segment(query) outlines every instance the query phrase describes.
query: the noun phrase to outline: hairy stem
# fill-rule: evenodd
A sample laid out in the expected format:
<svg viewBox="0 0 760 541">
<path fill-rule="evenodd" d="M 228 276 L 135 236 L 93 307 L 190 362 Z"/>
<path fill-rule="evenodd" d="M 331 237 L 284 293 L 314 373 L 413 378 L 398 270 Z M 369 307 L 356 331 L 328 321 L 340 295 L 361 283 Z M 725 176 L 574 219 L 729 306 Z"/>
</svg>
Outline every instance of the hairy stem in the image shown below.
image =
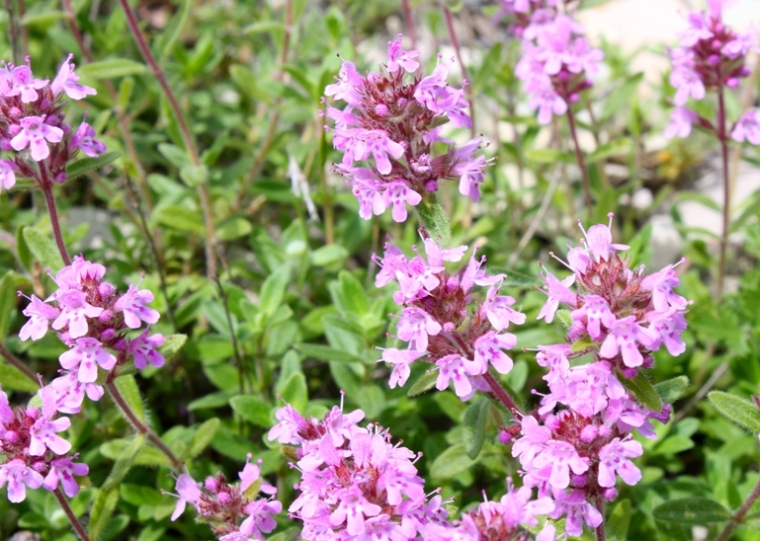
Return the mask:
<svg viewBox="0 0 760 541">
<path fill-rule="evenodd" d="M 413 19 L 412 16 L 410 0 L 402 0 L 402 5 L 407 35 L 408 35 L 411 41 L 412 49 L 416 49 L 416 38 Z"/>
<path fill-rule="evenodd" d="M 105 386 L 116 404 L 127 419 L 139 433 L 146 435 L 147 439 L 157 447 L 169 460 L 175 470 L 181 469 L 182 463 L 165 443 L 142 421 L 137 416 L 132 410 L 112 381 L 106 381 Z"/>
<path fill-rule="evenodd" d="M 59 218 L 54 197 L 52 190 L 53 186 L 50 180 L 44 162 L 40 168 L 42 178 L 40 183 L 40 187 L 44 194 L 48 209 L 51 221 L 51 225 L 57 246 L 63 261 L 66 266 L 71 265 L 71 260 L 64 242 L 62 235 Z"/>
<path fill-rule="evenodd" d="M 716 541 L 728 541 L 730 538 L 733 531 L 742 521 L 760 495 L 760 478 L 738 511 L 734 515 L 717 538 Z"/>
<path fill-rule="evenodd" d="M 67 501 L 64 495 L 58 487 L 53 492 L 76 533 L 82 541 L 90 541 L 90 539 L 81 523 L 79 521 Z"/>
<path fill-rule="evenodd" d="M 567 110 L 567 115 L 571 136 L 574 144 L 574 148 L 578 164 L 581 171 L 582 179 L 582 184 L 584 193 L 584 197 L 587 209 L 587 213 L 590 218 L 593 206 L 593 201 L 590 188 L 590 182 L 584 156 L 578 141 L 575 121 L 571 106 L 568 105 Z"/>
<path fill-rule="evenodd" d="M 724 200 L 722 212 L 722 231 L 720 241 L 720 249 L 718 273 L 716 281 L 716 302 L 719 304 L 722 298 L 724 286 L 726 266 L 726 257 L 729 229 L 730 229 L 731 183 L 729 173 L 729 157 L 727 136 L 726 129 L 726 115 L 723 86 L 720 86 L 718 90 L 718 137 L 720 141 L 721 151 L 723 186 L 723 190 Z"/>
<path fill-rule="evenodd" d="M 136 17 L 127 0 L 119 0 L 126 17 L 128 26 L 143 57 L 151 69 L 166 97 L 172 110 L 174 117 L 178 124 L 187 151 L 194 166 L 198 167 L 202 166 L 195 143 L 184 115 L 163 71 L 158 65 L 140 29 Z M 207 276 L 210 280 L 214 280 L 217 274 L 216 257 L 216 239 L 210 195 L 207 182 L 202 182 L 196 189 L 202 209 L 206 231 L 206 254 Z"/>
<path fill-rule="evenodd" d="M 598 510 L 602 517 L 602 521 L 600 525 L 596 527 L 595 532 L 597 541 L 605 541 L 606 537 L 604 516 L 605 510 L 605 504 L 604 499 L 601 495 L 597 495 L 595 502 L 595 506 L 597 510 Z"/>
<path fill-rule="evenodd" d="M 0 353 L 8 362 L 10 364 L 22 372 L 26 376 L 32 380 L 36 383 L 39 383 L 37 376 L 22 362 L 16 357 L 0 342 Z"/>
<path fill-rule="evenodd" d="M 483 376 L 484 380 L 488 383 L 497 399 L 514 415 L 522 412 L 509 394 L 504 389 L 490 372 L 486 372 Z"/>
</svg>

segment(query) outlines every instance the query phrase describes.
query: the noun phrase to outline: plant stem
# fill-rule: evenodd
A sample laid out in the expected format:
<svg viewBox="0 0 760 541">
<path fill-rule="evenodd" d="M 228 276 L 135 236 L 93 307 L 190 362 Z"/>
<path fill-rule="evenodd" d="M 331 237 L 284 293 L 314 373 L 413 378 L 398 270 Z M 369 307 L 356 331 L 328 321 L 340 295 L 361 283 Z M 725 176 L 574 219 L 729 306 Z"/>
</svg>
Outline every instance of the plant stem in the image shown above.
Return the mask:
<svg viewBox="0 0 760 541">
<path fill-rule="evenodd" d="M 471 137 L 475 137 L 476 133 L 475 122 L 475 117 L 474 98 L 471 87 L 469 75 L 465 64 L 462 60 L 460 45 L 454 29 L 452 16 L 450 10 L 444 6 L 444 13 L 448 31 L 453 46 L 460 66 L 461 74 L 463 79 L 463 83 L 466 81 L 464 88 L 469 103 L 471 122 Z"/>
<path fill-rule="evenodd" d="M 574 148 L 578 164 L 581 171 L 585 202 L 586 203 L 588 216 L 591 217 L 591 214 L 593 206 L 593 201 L 590 189 L 590 183 L 584 157 L 578 141 L 574 115 L 570 106 L 568 104 L 567 111 L 567 116 L 572 139 L 574 143 Z"/>
<path fill-rule="evenodd" d="M 45 197 L 51 221 L 51 225 L 57 246 L 63 261 L 66 266 L 71 265 L 71 260 L 68 254 L 67 249 L 63 240 L 61 229 L 55 201 L 52 191 L 53 187 L 52 183 L 49 178 L 44 162 L 40 168 L 42 177 L 40 185 Z"/>
<path fill-rule="evenodd" d="M 17 358 L 0 342 L 0 354 L 12 365 L 36 383 L 39 383 L 37 376 L 22 362 Z"/>
<path fill-rule="evenodd" d="M 194 167 L 202 166 L 196 146 L 184 115 L 175 96 L 168 83 L 164 72 L 158 65 L 141 31 L 137 20 L 127 0 L 119 0 L 126 17 L 128 26 L 143 57 L 150 67 L 161 87 L 168 101 L 178 125 L 188 153 Z M 208 183 L 204 181 L 196 189 L 202 209 L 206 231 L 206 245 L 205 250 L 206 254 L 207 276 L 211 281 L 217 277 L 216 256 L 216 237 Z"/>
<path fill-rule="evenodd" d="M 726 130 L 726 116 L 723 87 L 720 85 L 718 91 L 718 136 L 721 146 L 721 151 L 724 201 L 722 212 L 722 230 L 720 242 L 720 250 L 718 274 L 716 281 L 716 303 L 720 304 L 723 294 L 726 266 L 726 256 L 728 237 L 730 225 L 730 203 L 731 190 L 729 172 L 729 161 L 728 144 Z"/>
<path fill-rule="evenodd" d="M 739 510 L 734 515 L 731 521 L 730 520 L 721 533 L 716 539 L 716 541 L 728 541 L 730 538 L 733 531 L 742 521 L 760 495 L 760 478 Z"/>
<path fill-rule="evenodd" d="M 106 381 L 105 386 L 114 401 L 127 419 L 139 433 L 145 434 L 148 440 L 152 443 L 168 458 L 171 463 L 175 470 L 181 469 L 182 463 L 165 443 L 143 422 L 134 413 L 112 381 Z"/>
<path fill-rule="evenodd" d="M 486 372 L 483 377 L 493 391 L 497 399 L 514 415 L 521 413 L 520 409 L 509 395 L 490 372 Z"/>
<path fill-rule="evenodd" d="M 408 35 L 411 41 L 412 49 L 416 49 L 416 38 L 413 19 L 411 9 L 410 0 L 402 0 L 402 5 L 407 35 Z"/>
<path fill-rule="evenodd" d="M 604 516 L 605 508 L 605 503 L 603 498 L 601 495 L 597 495 L 595 502 L 595 506 L 597 510 L 598 510 L 602 517 L 602 521 L 600 525 L 596 527 L 595 532 L 597 541 L 605 541 L 606 537 Z"/>
<path fill-rule="evenodd" d="M 90 541 L 90 539 L 81 523 L 80 523 L 67 501 L 65 497 L 61 492 L 60 488 L 56 488 L 53 492 L 55 496 L 69 520 L 72 526 L 82 541 Z"/>
</svg>

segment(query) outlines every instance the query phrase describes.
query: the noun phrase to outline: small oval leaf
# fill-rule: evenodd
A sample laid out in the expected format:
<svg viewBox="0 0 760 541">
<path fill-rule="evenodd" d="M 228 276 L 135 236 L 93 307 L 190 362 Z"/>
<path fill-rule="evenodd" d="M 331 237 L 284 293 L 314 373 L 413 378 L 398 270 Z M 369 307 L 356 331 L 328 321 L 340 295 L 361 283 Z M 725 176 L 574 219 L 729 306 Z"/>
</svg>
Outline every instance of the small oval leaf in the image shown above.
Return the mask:
<svg viewBox="0 0 760 541">
<path fill-rule="evenodd" d="M 666 502 L 654 509 L 653 514 L 655 519 L 669 522 L 674 522 L 694 524 L 704 524 L 714 522 L 726 521 L 731 519 L 731 513 L 720 504 L 710 499 L 704 498 L 687 498 L 685 499 L 675 500 Z"/>
<path fill-rule="evenodd" d="M 740 397 L 721 391 L 713 391 L 708 394 L 708 398 L 712 405 L 723 415 L 730 420 L 756 434 L 760 433 L 760 412 L 754 404 Z"/>
</svg>

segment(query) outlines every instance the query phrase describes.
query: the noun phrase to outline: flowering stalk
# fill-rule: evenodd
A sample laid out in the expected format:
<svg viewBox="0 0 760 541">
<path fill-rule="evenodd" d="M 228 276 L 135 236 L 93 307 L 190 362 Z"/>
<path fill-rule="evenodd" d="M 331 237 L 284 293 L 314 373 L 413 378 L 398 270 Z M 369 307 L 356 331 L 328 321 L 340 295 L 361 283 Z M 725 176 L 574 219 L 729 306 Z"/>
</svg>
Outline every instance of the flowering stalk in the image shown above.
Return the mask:
<svg viewBox="0 0 760 541">
<path fill-rule="evenodd" d="M 728 541 L 735 528 L 742 523 L 746 515 L 760 496 L 760 479 L 758 481 L 739 510 L 735 513 L 730 521 L 726 525 L 720 534 L 716 539 L 716 541 Z"/>
<path fill-rule="evenodd" d="M 181 109 L 163 71 L 158 65 L 139 27 L 136 17 L 127 0 L 119 0 L 125 14 L 128 26 L 143 57 L 148 64 L 162 89 L 168 101 L 181 132 L 188 153 L 194 167 L 199 168 L 203 167 L 193 138 Z M 217 253 L 216 246 L 217 242 L 215 233 L 211 200 L 207 182 L 203 181 L 196 188 L 202 208 L 206 230 L 206 253 L 207 277 L 212 281 L 217 275 L 216 261 Z"/>
<path fill-rule="evenodd" d="M 722 167 L 724 201 L 722 211 L 722 227 L 720 243 L 719 262 L 718 274 L 716 284 L 716 303 L 719 304 L 722 298 L 725 278 L 727 245 L 730 226 L 731 188 L 731 183 L 729 173 L 729 164 L 728 141 L 726 130 L 726 115 L 724 95 L 724 90 L 721 85 L 718 89 L 718 138 L 720 142 Z"/>
<path fill-rule="evenodd" d="M 54 495 L 59 503 L 76 533 L 82 541 L 91 541 L 84 528 L 77 518 L 60 489 L 58 488 L 53 491 Z"/>
<path fill-rule="evenodd" d="M 158 450 L 162 452 L 167 457 L 171 464 L 173 469 L 178 470 L 182 467 L 182 463 L 165 443 L 161 440 L 159 436 L 149 428 L 146 424 L 141 421 L 128 404 L 117 388 L 113 381 L 108 381 L 104 384 L 114 402 L 125 417 L 129 422 L 140 434 L 144 434 L 150 442 L 154 444 Z"/>
<path fill-rule="evenodd" d="M 580 147 L 576 131 L 575 119 L 571 107 L 568 107 L 566 114 L 571 135 L 574 145 L 574 149 L 576 157 L 582 177 L 582 184 L 587 211 L 590 218 L 593 205 L 593 200 L 590 188 L 590 183 L 583 153 Z"/>
</svg>

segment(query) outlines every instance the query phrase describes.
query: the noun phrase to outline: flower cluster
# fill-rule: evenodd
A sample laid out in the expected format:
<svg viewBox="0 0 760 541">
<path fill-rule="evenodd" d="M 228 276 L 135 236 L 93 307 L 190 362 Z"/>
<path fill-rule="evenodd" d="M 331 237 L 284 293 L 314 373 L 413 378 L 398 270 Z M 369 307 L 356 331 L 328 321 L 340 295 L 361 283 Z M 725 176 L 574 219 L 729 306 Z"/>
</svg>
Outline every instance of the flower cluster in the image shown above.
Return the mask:
<svg viewBox="0 0 760 541">
<path fill-rule="evenodd" d="M 530 96 L 530 108 L 538 110 L 538 121 L 542 124 L 548 124 L 554 115 L 562 115 L 566 113 L 569 105 L 579 100 L 579 93 L 593 85 L 588 77 L 598 72 L 598 64 L 603 58 L 603 51 L 591 47 L 583 35 L 583 27 L 566 14 L 550 9 L 538 9 L 532 13 L 529 24 L 522 33 L 523 41 L 523 53 L 514 73 L 524 82 L 526 91 Z"/>
<path fill-rule="evenodd" d="M 67 496 L 72 497 L 78 493 L 79 485 L 75 478 L 87 475 L 89 471 L 87 464 L 74 462 L 78 455 L 69 455 L 72 445 L 58 434 L 70 428 L 70 420 L 66 417 L 58 417 L 55 401 L 55 392 L 48 387 L 37 392 L 42 404 L 41 409 L 31 406 L 14 410 L 10 407 L 7 395 L 0 388 L 0 489 L 8 484 L 8 499 L 15 504 L 26 499 L 26 489 L 44 488 L 50 491 L 56 490 L 60 484 Z"/>
<path fill-rule="evenodd" d="M 11 158 L 0 160 L 0 190 L 13 188 L 17 176 L 35 179 L 39 185 L 49 185 L 53 182 L 63 182 L 66 178 L 66 164 L 79 152 L 94 157 L 105 151 L 105 146 L 94 138 L 95 132 L 89 124 L 83 121 L 75 131 L 64 122 L 64 95 L 73 100 L 80 100 L 95 93 L 94 89 L 80 84 L 69 54 L 53 81 L 35 78 L 31 69 L 29 57 L 26 64 L 18 66 L 3 63 L 0 67 L 0 151 L 11 152 Z"/>
<path fill-rule="evenodd" d="M 78 413 L 86 393 L 91 400 L 99 400 L 104 393 L 103 387 L 97 383 L 99 369 L 110 371 L 132 358 L 136 368 L 144 369 L 149 363 L 157 367 L 164 365 L 164 358 L 157 349 L 164 343 L 164 337 L 158 333 L 150 335 L 150 326 L 158 321 L 159 313 L 146 305 L 153 301 L 153 295 L 149 290 L 130 285 L 127 292 L 119 294 L 115 286 L 103 280 L 106 268 L 76 255 L 71 264 L 60 270 L 53 279 L 59 288 L 43 301 L 33 295 L 23 314 L 30 318 L 19 332 L 20 340 L 37 340 L 43 337 L 51 327 L 69 349 L 58 358 L 62 367 L 62 375 L 51 382 L 49 386 L 57 391 L 56 408 L 63 413 Z M 141 329 L 143 323 L 147 324 L 140 334 L 130 337 L 128 333 Z"/>
<path fill-rule="evenodd" d="M 558 0 L 502 0 L 499 15 L 507 18 L 507 22 L 510 33 L 518 38 L 522 37 L 526 28 L 531 25 L 532 18 L 535 13 L 553 13 L 558 3 Z"/>
<path fill-rule="evenodd" d="M 419 254 L 410 260 L 393 244 L 386 244 L 384 258 L 374 257 L 381 269 L 374 284 L 380 288 L 395 280 L 400 286 L 394 297 L 395 302 L 403 307 L 398 318 L 397 330 L 398 338 L 408 343 L 408 349 L 389 348 L 384 351 L 381 359 L 393 365 L 389 386 L 404 385 L 410 374 L 410 363 L 421 358 L 436 365 L 439 373 L 436 387 L 440 390 L 446 389 L 452 381 L 457 395 L 466 401 L 478 390 L 488 391 L 491 387 L 482 379 L 491 367 L 503 375 L 513 368 L 513 361 L 504 351 L 516 346 L 516 336 L 505 331 L 511 323 L 522 324 L 525 320 L 525 315 L 511 308 L 515 299 L 497 294 L 505 275 L 501 274 L 489 276 L 482 267 L 486 258 L 476 259 L 474 251 L 467 265 L 455 274 L 448 274 L 443 262 L 456 262 L 463 259 L 467 246 L 443 250 L 432 238 L 425 238 L 424 242 L 427 261 Z M 475 285 L 489 287 L 484 301 L 472 309 L 467 308 L 473 303 L 471 291 Z"/>
<path fill-rule="evenodd" d="M 465 110 L 468 106 L 463 90 L 452 88 L 446 81 L 453 60 L 439 56 L 438 64 L 431 76 L 417 77 L 419 51 L 402 51 L 400 37 L 389 43 L 386 69 L 381 73 L 372 73 L 362 76 L 352 62 L 344 61 L 335 84 L 326 86 L 325 95 L 347 102 L 343 110 L 328 106 L 326 115 L 334 121 L 333 146 L 344 153 L 342 162 L 335 170 L 347 179 L 360 204 L 360 215 L 365 219 L 381 214 L 390 206 L 394 221 L 401 222 L 407 218 L 407 204 L 417 206 L 425 194 L 436 192 L 442 179 L 459 179 L 459 191 L 477 201 L 484 170 L 488 163 L 484 157 L 476 154 L 481 145 L 481 138 L 475 138 L 459 149 L 449 140 L 440 135 L 445 124 L 455 127 L 471 127 L 471 121 Z M 435 143 L 446 145 L 449 150 L 437 156 L 432 153 Z M 365 166 L 356 166 L 357 162 L 365 162 Z"/>
<path fill-rule="evenodd" d="M 685 137 L 691 132 L 692 123 L 698 123 L 712 130 L 712 124 L 685 106 L 691 98 L 696 101 L 704 99 L 707 90 L 719 90 L 723 87 L 733 88 L 739 84 L 740 79 L 749 75 L 750 70 L 745 64 L 746 55 L 751 49 L 756 48 L 756 36 L 753 28 L 739 34 L 722 22 L 723 0 L 708 0 L 708 11 L 688 13 L 688 29 L 681 33 L 679 46 L 670 51 L 673 69 L 669 79 L 676 92 L 673 100 L 676 106 L 664 134 L 669 138 L 676 136 Z M 757 111 L 748 111 L 731 131 L 731 137 L 740 142 L 748 140 L 753 144 L 760 144 L 760 123 Z"/>
<path fill-rule="evenodd" d="M 539 498 L 552 497 L 555 507 L 548 515 L 555 519 L 566 517 L 566 534 L 581 535 L 584 523 L 593 528 L 601 524 L 603 517 L 599 509 L 601 501 L 616 498 L 616 476 L 631 486 L 641 480 L 641 473 L 631 460 L 643 454 L 642 446 L 630 436 L 634 429 L 647 438 L 655 438 L 651 420 L 668 421 L 671 406 L 666 405 L 657 413 L 639 404 L 618 379 L 618 371 L 626 378 L 635 377 L 640 367 L 652 367 L 651 353 L 664 345 L 670 354 L 678 355 L 686 349 L 680 334 L 686 329 L 684 314 L 689 303 L 672 290 L 680 283 L 672 265 L 654 274 L 644 275 L 644 269 L 631 270 L 616 252 L 628 247 L 613 243 L 609 226 L 598 224 L 584 231 L 585 243 L 570 249 L 566 265 L 574 274 L 561 281 L 546 271 L 544 278 L 548 299 L 537 317 L 551 323 L 561 302 L 573 310 L 568 313 L 568 343 L 538 347 L 537 363 L 549 369 L 545 378 L 551 391 L 542 398 L 540 406 L 534 415 L 524 415 L 521 421 L 511 453 L 521 461 L 525 486 L 537 489 Z M 570 360 L 591 353 L 597 358 L 594 362 L 571 367 Z M 508 428 L 502 441 L 509 442 L 511 434 Z M 569 289 L 575 283 L 576 291 Z"/>
<path fill-rule="evenodd" d="M 264 540 L 262 534 L 271 532 L 277 526 L 273 516 L 280 513 L 282 509 L 281 503 L 273 498 L 278 490 L 260 477 L 260 469 L 261 461 L 257 464 L 250 463 L 250 454 L 244 468 L 238 475 L 240 479 L 239 485 L 228 484 L 223 473 L 207 477 L 203 484 L 196 483 L 190 475 L 182 474 L 177 478 L 176 487 L 178 501 L 171 518 L 174 522 L 185 510 L 188 502 L 192 505 L 204 522 L 210 523 L 213 533 L 221 541 L 247 541 L 251 539 Z M 260 491 L 268 497 L 256 499 Z"/>
<path fill-rule="evenodd" d="M 566 265 L 574 274 L 560 281 L 546 270 L 544 276 L 545 288 L 548 298 L 537 318 L 552 321 L 561 302 L 570 308 L 572 321 L 568 334 L 569 339 L 580 353 L 592 352 L 628 377 L 635 376 L 639 367 L 648 368 L 654 363 L 650 353 L 664 346 L 671 355 L 680 355 L 686 348 L 681 336 L 686 327 L 684 315 L 689 302 L 672 290 L 680 283 L 675 271 L 675 265 L 669 265 L 655 274 L 646 275 L 644 266 L 631 270 L 617 252 L 628 247 L 613 243 L 610 228 L 600 223 L 584 231 L 585 241 L 582 246 L 570 249 Z M 569 289 L 575 283 L 576 291 Z"/>
<path fill-rule="evenodd" d="M 439 496 L 428 499 L 424 489 L 424 482 L 418 475 L 414 464 L 419 457 L 403 446 L 390 444 L 391 437 L 387 430 L 375 425 L 360 428 L 358 424 L 365 416 L 360 409 L 344 415 L 342 408 L 334 407 L 321 422 L 316 419 L 307 420 L 287 404 L 275 414 L 279 422 L 269 433 L 269 439 L 296 446 L 291 452 L 297 460 L 295 467 L 301 471 L 301 479 L 296 488 L 301 492 L 288 511 L 305 524 L 300 536 L 304 539 L 319 539 L 340 541 L 382 539 L 398 541 L 415 540 L 427 524 L 431 522 L 445 524 L 446 514 Z"/>
<path fill-rule="evenodd" d="M 537 517 L 549 514 L 554 510 L 554 503 L 548 496 L 532 500 L 532 490 L 526 486 L 515 490 L 511 483 L 511 479 L 507 479 L 508 491 L 499 501 L 486 501 L 480 504 L 476 510 L 463 515 L 461 519 L 452 524 L 430 523 L 425 527 L 422 538 L 426 541 L 480 541 L 527 540 L 529 534 L 525 527 L 536 527 L 538 523 Z M 535 536 L 535 541 L 554 541 L 556 529 L 553 525 L 548 524 Z"/>
</svg>

